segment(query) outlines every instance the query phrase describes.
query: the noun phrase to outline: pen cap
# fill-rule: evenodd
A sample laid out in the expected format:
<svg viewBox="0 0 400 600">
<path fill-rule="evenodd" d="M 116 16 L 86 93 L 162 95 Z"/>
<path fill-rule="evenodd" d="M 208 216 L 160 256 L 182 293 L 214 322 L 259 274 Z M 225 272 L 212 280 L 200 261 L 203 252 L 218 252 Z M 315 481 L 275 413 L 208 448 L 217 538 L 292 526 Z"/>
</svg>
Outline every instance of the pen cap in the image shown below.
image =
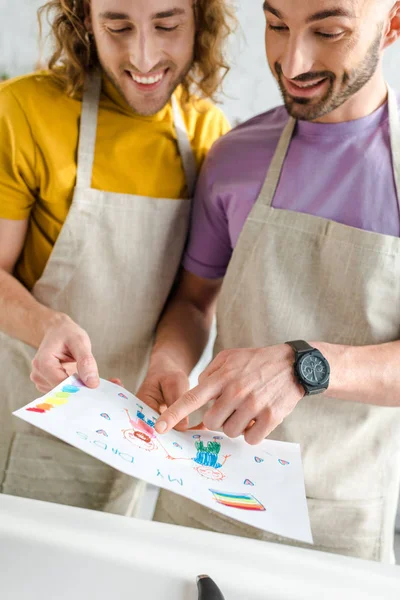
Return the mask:
<svg viewBox="0 0 400 600">
<path fill-rule="evenodd" d="M 221 591 L 213 580 L 207 575 L 201 575 L 197 577 L 198 594 L 198 600 L 224 600 L 224 597 Z"/>
</svg>

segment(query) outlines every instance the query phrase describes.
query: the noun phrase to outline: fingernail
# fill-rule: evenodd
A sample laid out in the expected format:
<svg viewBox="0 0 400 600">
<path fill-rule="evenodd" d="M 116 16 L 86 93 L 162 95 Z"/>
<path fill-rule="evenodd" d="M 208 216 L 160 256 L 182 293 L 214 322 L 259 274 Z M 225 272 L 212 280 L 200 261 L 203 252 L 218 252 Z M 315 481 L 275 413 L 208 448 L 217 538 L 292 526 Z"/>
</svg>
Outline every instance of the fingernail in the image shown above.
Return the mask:
<svg viewBox="0 0 400 600">
<path fill-rule="evenodd" d="M 99 383 L 99 379 L 98 378 L 95 374 L 91 374 L 86 377 L 86 385 L 91 386 L 97 385 Z"/>
<path fill-rule="evenodd" d="M 160 421 L 158 422 L 157 422 L 155 427 L 158 433 L 162 434 L 163 433 L 167 430 L 167 425 L 164 421 Z"/>
</svg>

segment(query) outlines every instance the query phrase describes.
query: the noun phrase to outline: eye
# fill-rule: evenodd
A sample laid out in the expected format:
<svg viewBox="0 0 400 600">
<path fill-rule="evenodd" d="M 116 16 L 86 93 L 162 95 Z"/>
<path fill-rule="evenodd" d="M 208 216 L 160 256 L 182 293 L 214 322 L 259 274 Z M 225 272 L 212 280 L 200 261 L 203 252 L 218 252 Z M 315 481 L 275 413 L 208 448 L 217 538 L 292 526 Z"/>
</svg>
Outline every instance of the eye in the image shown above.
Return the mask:
<svg viewBox="0 0 400 600">
<path fill-rule="evenodd" d="M 281 32 L 286 31 L 289 29 L 285 26 L 274 26 L 270 24 L 268 25 L 268 29 L 277 32 Z"/>
<path fill-rule="evenodd" d="M 112 33 L 118 34 L 123 33 L 130 30 L 129 26 L 124 28 L 116 29 L 108 28 L 108 31 Z"/>
<path fill-rule="evenodd" d="M 169 32 L 171 32 L 177 29 L 178 26 L 170 27 L 171 28 L 158 26 L 155 28 L 160 31 Z"/>
<path fill-rule="evenodd" d="M 342 32 L 331 34 L 320 32 L 316 32 L 316 35 L 326 39 L 336 39 L 342 36 L 343 36 L 344 32 Z"/>
</svg>

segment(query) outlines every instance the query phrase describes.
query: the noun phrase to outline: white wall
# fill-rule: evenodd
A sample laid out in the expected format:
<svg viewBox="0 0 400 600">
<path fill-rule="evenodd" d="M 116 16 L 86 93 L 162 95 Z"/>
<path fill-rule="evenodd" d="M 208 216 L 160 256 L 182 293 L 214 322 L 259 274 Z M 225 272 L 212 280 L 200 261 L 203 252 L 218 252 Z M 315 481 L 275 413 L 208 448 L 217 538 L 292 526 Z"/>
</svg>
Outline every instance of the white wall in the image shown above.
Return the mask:
<svg viewBox="0 0 400 600">
<path fill-rule="evenodd" d="M 256 114 L 267 110 L 280 102 L 279 92 L 267 66 L 264 51 L 264 19 L 262 11 L 262 0 L 236 0 L 241 28 L 232 41 L 232 55 L 233 67 L 226 80 L 226 97 L 224 101 L 225 110 L 232 122 L 242 121 Z M 0 0 L 0 74 L 4 72 L 13 75 L 29 72 L 37 62 L 38 54 L 36 9 L 42 4 L 42 0 Z M 400 91 L 400 74 L 399 63 L 400 49 L 397 44 L 388 51 L 385 61 L 385 70 L 389 82 Z"/>
</svg>

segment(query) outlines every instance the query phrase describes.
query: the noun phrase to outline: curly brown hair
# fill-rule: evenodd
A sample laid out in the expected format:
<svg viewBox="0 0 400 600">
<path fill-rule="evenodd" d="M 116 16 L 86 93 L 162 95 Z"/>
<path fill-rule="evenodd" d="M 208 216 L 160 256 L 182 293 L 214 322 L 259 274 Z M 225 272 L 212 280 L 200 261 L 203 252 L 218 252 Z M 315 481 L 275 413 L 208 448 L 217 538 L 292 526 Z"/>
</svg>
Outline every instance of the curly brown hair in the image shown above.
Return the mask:
<svg viewBox="0 0 400 600">
<path fill-rule="evenodd" d="M 95 44 L 91 43 L 86 30 L 84 22 L 90 0 L 50 0 L 38 10 L 38 14 L 41 32 L 44 17 L 46 17 L 50 27 L 50 34 L 55 48 L 47 66 L 69 95 L 74 96 L 82 92 L 85 76 L 99 66 Z M 184 95 L 187 101 L 193 91 L 205 98 L 216 99 L 216 95 L 221 89 L 222 83 L 230 68 L 227 62 L 225 51 L 227 38 L 235 30 L 236 22 L 233 9 L 228 0 L 196 0 L 194 4 L 196 28 L 193 65 L 182 84 Z"/>
</svg>

